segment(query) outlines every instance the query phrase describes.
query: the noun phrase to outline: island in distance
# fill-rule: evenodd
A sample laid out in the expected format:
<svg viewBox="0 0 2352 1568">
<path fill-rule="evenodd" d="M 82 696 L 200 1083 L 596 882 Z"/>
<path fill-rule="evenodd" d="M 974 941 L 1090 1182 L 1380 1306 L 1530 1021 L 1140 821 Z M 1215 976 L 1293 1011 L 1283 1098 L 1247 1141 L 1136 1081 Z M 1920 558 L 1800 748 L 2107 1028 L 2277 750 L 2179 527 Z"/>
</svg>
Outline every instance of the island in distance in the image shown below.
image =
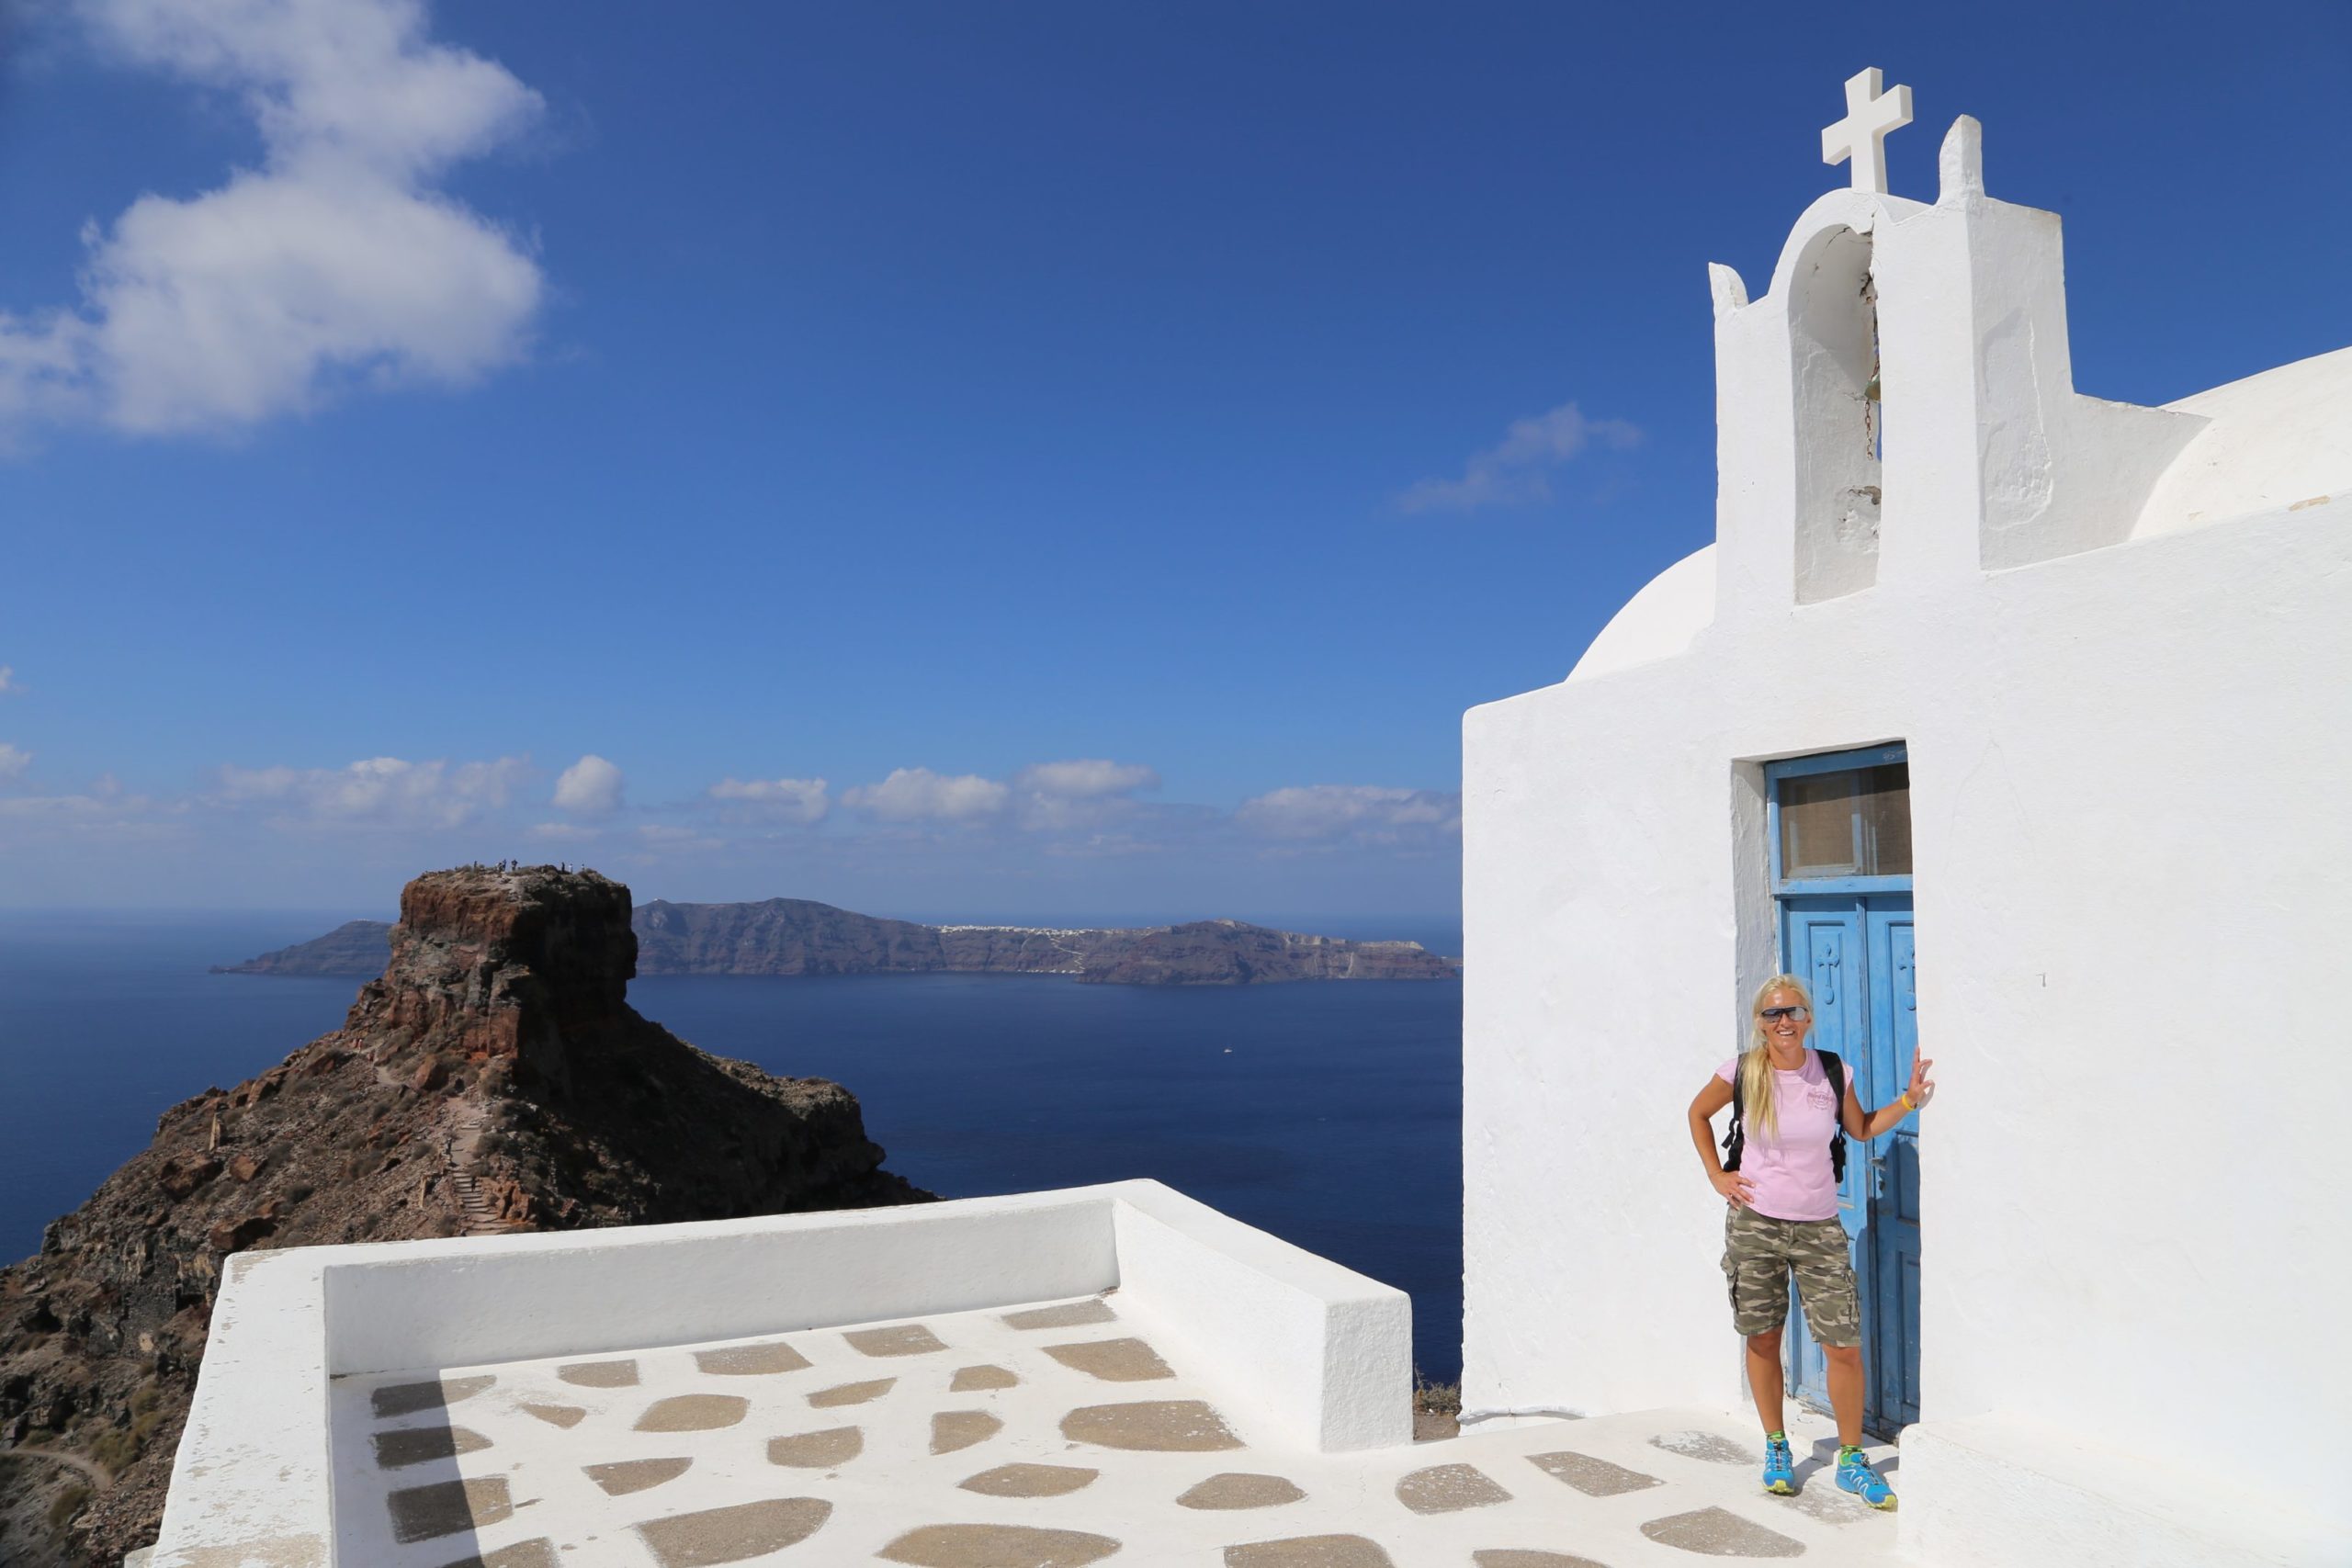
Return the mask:
<svg viewBox="0 0 2352 1568">
<path fill-rule="evenodd" d="M 1063 975 L 1089 984 L 1232 986 L 1307 980 L 1396 979 L 1458 979 L 1461 964 L 1408 941 L 1355 941 L 1291 932 L 1227 919 L 1122 930 L 973 925 L 933 925 L 871 917 L 810 900 L 774 898 L 751 903 L 684 904 L 656 900 L 634 907 L 630 923 L 639 939 L 639 975 L 819 976 L 933 973 Z M 318 938 L 232 964 L 214 966 L 217 973 L 373 976 L 384 967 L 390 928 L 388 922 L 355 920 Z"/>
</svg>

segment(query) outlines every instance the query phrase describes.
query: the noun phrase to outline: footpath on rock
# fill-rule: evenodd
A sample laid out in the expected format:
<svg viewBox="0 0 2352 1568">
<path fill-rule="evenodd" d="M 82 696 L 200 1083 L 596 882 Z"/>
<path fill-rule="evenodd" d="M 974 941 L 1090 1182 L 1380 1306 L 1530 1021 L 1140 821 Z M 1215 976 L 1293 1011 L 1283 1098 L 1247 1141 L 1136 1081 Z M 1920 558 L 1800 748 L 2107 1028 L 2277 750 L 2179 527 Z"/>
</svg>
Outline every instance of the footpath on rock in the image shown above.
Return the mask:
<svg viewBox="0 0 2352 1568">
<path fill-rule="evenodd" d="M 682 1221 L 908 1202 L 933 1197 L 886 1170 L 851 1092 L 823 1078 L 786 1078 L 699 1051 L 632 1010 L 625 998 L 639 953 L 628 888 L 589 871 L 474 866 L 421 875 L 404 889 L 383 973 L 362 987 L 345 1025 L 232 1089 L 209 1089 L 164 1112 L 152 1145 L 123 1166 L 80 1208 L 48 1226 L 40 1254 L 0 1271 L 0 1562 L 36 1568 L 112 1562 L 153 1540 L 224 1258 L 243 1249 Z"/>
</svg>

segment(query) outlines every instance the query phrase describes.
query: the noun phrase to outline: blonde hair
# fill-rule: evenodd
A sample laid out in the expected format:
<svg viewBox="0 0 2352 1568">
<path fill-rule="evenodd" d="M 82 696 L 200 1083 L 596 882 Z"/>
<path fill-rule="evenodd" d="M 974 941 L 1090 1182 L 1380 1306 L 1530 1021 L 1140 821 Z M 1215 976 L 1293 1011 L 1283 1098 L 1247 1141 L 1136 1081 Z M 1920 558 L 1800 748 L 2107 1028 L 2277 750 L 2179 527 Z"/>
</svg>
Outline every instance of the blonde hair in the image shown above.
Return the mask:
<svg viewBox="0 0 2352 1568">
<path fill-rule="evenodd" d="M 1768 1137 L 1778 1136 L 1773 1073 L 1762 1013 L 1767 997 L 1775 990 L 1795 991 L 1810 1014 L 1813 1000 L 1805 982 L 1794 975 L 1780 974 L 1766 980 L 1755 993 L 1751 1002 L 1749 1040 L 1740 1060 L 1739 1072 L 1743 1115 L 1751 1125 L 1760 1126 Z"/>
</svg>

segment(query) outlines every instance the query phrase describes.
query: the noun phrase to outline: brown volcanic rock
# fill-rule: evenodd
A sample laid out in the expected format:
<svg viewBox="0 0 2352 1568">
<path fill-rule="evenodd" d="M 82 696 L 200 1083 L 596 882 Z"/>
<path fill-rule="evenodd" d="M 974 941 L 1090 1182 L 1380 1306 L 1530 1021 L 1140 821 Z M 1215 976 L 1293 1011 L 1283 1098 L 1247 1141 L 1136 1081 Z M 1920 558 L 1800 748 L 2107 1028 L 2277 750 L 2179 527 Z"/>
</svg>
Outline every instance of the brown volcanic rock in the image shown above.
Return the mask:
<svg viewBox="0 0 2352 1568">
<path fill-rule="evenodd" d="M 629 1009 L 625 995 L 636 956 L 628 889 L 593 873 L 473 867 L 420 876 L 405 889 L 385 973 L 362 987 L 345 1026 L 231 1091 L 213 1089 L 164 1112 L 153 1145 L 120 1168 L 83 1207 L 50 1225 L 39 1255 L 0 1271 L 0 1447 L 45 1446 L 59 1459 L 0 1459 L 0 1561 L 30 1566 L 108 1562 L 153 1540 L 225 1256 L 250 1247 L 447 1236 L 469 1231 L 591 1227 L 902 1202 L 929 1197 L 885 1170 L 851 1093 L 821 1078 L 786 1079 L 697 1051 Z M 58 1500 L 73 1486 L 90 1491 L 78 1513 Z M 53 1505 L 70 1520 L 61 1537 L 46 1522 Z"/>
<path fill-rule="evenodd" d="M 656 899 L 637 912 L 635 921 L 649 972 L 681 974 L 825 975 L 935 971 L 945 967 L 936 927 L 862 915 L 809 900 L 774 898 L 752 904 L 676 904 Z"/>
</svg>

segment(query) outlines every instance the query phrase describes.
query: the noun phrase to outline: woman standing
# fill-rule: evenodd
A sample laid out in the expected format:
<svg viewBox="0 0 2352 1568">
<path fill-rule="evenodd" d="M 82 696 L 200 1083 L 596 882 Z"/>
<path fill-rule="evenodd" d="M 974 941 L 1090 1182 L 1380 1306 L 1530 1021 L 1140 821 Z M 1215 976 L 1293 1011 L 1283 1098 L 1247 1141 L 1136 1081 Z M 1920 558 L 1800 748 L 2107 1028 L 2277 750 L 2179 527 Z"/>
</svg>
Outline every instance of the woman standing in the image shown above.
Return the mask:
<svg viewBox="0 0 2352 1568">
<path fill-rule="evenodd" d="M 1792 1275 L 1807 1325 L 1826 1356 L 1828 1390 L 1840 1437 L 1835 1483 L 1874 1507 L 1894 1508 L 1896 1497 L 1860 1449 L 1865 1382 L 1858 1296 L 1846 1233 L 1838 1216 L 1838 1181 L 1832 1154 L 1840 1131 L 1864 1142 L 1891 1129 L 1934 1094 L 1928 1057 L 1916 1057 L 1908 1087 L 1895 1101 L 1870 1113 L 1861 1108 L 1843 1063 L 1835 1069 L 1844 1092 L 1838 1093 L 1822 1053 L 1804 1046 L 1812 1021 L 1810 995 L 1798 977 L 1781 974 L 1763 984 L 1751 1004 L 1751 1036 L 1744 1053 L 1723 1065 L 1690 1104 L 1689 1127 L 1711 1183 L 1729 1204 L 1724 1259 L 1736 1331 L 1745 1337 L 1747 1371 L 1758 1417 L 1766 1429 L 1765 1489 L 1783 1495 L 1795 1492 L 1792 1455 L 1782 1427 L 1782 1341 Z M 1729 1168 L 1717 1156 L 1709 1119 L 1734 1100 L 1738 1089 Z"/>
</svg>

